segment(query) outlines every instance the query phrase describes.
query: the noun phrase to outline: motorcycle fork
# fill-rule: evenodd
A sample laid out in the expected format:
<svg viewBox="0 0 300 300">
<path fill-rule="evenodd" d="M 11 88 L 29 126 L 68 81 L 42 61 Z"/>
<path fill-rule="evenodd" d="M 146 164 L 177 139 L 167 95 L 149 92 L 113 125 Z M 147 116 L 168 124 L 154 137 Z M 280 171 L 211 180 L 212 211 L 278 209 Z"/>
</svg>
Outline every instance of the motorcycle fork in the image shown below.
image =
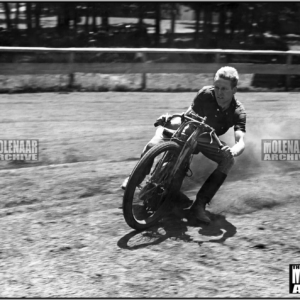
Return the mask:
<svg viewBox="0 0 300 300">
<path fill-rule="evenodd" d="M 185 165 L 186 163 L 188 167 L 190 163 L 190 157 L 194 151 L 197 146 L 197 139 L 196 141 L 197 136 L 201 133 L 201 128 L 197 128 L 193 133 L 188 139 L 184 145 L 181 151 L 173 169 L 170 178 L 174 178 L 175 177 L 177 173 L 181 173 L 180 171 Z M 181 184 L 185 176 L 185 169 L 184 171 L 184 175 L 181 181 Z"/>
</svg>

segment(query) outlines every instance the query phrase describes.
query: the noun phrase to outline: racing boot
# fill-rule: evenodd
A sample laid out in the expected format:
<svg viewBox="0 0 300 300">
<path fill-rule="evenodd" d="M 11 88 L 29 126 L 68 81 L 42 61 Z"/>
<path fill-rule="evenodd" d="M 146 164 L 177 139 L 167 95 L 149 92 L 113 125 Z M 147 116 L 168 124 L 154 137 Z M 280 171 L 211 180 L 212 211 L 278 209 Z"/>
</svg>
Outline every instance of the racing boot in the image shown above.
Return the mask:
<svg viewBox="0 0 300 300">
<path fill-rule="evenodd" d="M 208 202 L 209 204 L 209 200 L 210 199 L 202 197 L 204 198 L 196 198 L 196 200 L 192 208 L 192 210 L 195 216 L 198 220 L 207 223 L 208 225 L 211 221 L 205 210 L 205 207 Z"/>
<path fill-rule="evenodd" d="M 227 176 L 227 174 L 220 172 L 217 168 L 207 179 L 204 183 L 200 189 L 197 194 L 196 199 L 192 208 L 192 210 L 197 219 L 206 223 L 210 223 L 210 219 L 205 210 L 206 204 L 209 204 L 212 199 L 225 180 Z"/>
<path fill-rule="evenodd" d="M 129 176 L 125 178 L 121 186 L 122 189 L 125 190 L 129 179 L 131 177 Z"/>
</svg>

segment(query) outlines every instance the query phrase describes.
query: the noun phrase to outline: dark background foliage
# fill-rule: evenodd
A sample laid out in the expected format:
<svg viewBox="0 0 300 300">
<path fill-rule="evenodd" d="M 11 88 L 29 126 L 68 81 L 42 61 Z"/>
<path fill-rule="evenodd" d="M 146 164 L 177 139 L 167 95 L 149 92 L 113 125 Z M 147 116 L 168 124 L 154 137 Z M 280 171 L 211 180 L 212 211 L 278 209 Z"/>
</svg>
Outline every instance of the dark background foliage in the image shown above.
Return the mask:
<svg viewBox="0 0 300 300">
<path fill-rule="evenodd" d="M 3 16 L 0 21 L 3 27 L 0 33 L 0 46 L 32 46 L 55 47 L 162 47 L 199 48 L 261 49 L 288 50 L 287 40 L 296 39 L 300 33 L 298 22 L 298 18 L 300 11 L 300 3 L 296 2 L 168 2 L 24 2 L 5 2 L 1 3 Z M 185 25 L 193 29 L 193 33 L 180 33 L 175 30 L 176 20 L 180 19 L 183 6 L 193 11 L 194 22 Z M 55 21 L 55 27 L 43 26 L 41 20 L 52 17 Z M 166 32 L 162 32 L 161 23 L 163 19 L 170 19 L 170 27 Z M 110 17 L 124 17 L 124 22 L 117 24 L 110 24 Z M 137 18 L 135 23 L 126 22 L 126 18 Z M 153 19 L 153 24 L 145 23 L 144 19 Z M 96 20 L 101 19 L 100 23 Z"/>
</svg>

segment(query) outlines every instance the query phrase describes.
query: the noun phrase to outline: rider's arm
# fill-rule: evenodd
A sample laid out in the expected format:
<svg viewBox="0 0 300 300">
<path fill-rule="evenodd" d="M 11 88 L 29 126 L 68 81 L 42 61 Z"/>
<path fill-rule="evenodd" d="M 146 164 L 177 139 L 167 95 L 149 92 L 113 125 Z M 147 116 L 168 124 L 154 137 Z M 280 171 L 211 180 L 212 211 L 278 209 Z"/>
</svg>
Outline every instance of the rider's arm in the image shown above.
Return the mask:
<svg viewBox="0 0 300 300">
<path fill-rule="evenodd" d="M 235 144 L 232 148 L 231 146 L 231 152 L 233 156 L 238 156 L 243 152 L 245 148 L 245 144 L 244 139 L 245 133 L 243 131 L 239 130 L 235 131 L 234 132 L 235 140 Z"/>
<path fill-rule="evenodd" d="M 244 136 L 245 136 L 246 128 L 246 113 L 244 108 L 239 102 L 239 106 L 234 117 L 234 124 L 235 122 L 234 129 L 235 144 L 234 146 L 230 148 L 230 151 L 233 156 L 239 156 L 244 151 L 245 147 Z"/>
</svg>

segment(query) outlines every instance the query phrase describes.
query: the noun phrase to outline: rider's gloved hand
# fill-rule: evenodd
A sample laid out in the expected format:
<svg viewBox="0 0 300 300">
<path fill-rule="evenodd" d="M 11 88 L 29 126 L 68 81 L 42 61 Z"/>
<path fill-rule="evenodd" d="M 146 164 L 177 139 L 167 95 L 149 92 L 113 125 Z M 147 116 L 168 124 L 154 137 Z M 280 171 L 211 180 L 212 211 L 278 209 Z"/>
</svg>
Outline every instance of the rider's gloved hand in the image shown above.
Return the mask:
<svg viewBox="0 0 300 300">
<path fill-rule="evenodd" d="M 172 115 L 170 115 L 167 113 L 163 115 L 162 115 L 155 121 L 154 125 L 155 127 L 160 126 L 165 126 L 165 125 L 172 117 Z"/>
</svg>

